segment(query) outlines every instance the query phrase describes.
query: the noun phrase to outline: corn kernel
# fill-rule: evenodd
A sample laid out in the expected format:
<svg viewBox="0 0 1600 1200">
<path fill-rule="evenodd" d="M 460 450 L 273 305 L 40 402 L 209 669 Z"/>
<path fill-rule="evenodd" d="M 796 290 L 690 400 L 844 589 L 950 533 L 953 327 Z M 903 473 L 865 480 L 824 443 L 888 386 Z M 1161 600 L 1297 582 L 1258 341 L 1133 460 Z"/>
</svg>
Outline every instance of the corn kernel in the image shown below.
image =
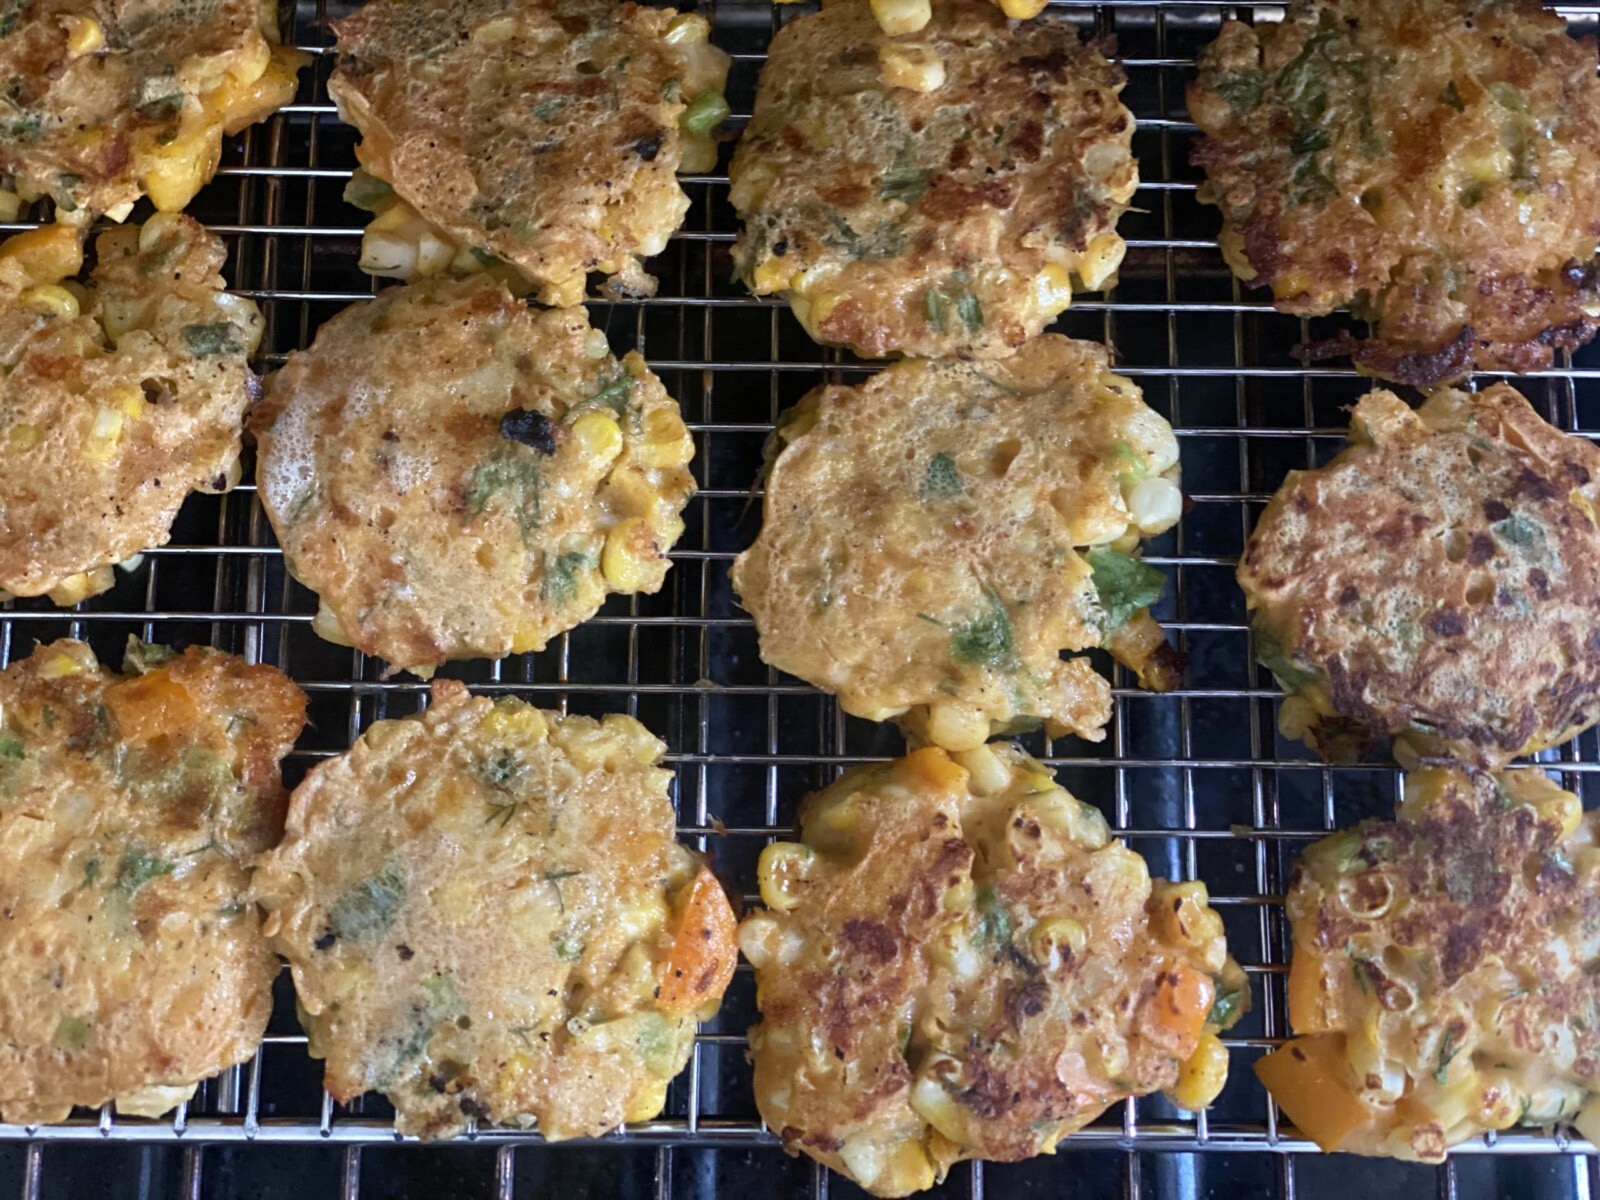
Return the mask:
<svg viewBox="0 0 1600 1200">
<path fill-rule="evenodd" d="M 220 160 L 222 129 L 221 125 L 200 121 L 183 130 L 168 144 L 151 143 L 146 149 L 146 157 L 150 164 L 141 180 L 144 190 L 159 211 L 177 212 L 185 208 L 215 171 Z"/>
<path fill-rule="evenodd" d="M 615 525 L 607 535 L 601 558 L 601 572 L 613 590 L 626 593 L 636 592 L 654 583 L 659 574 L 658 553 L 653 532 L 644 518 L 631 517 Z"/>
<path fill-rule="evenodd" d="M 1312 283 L 1310 275 L 1306 272 L 1292 271 L 1285 273 L 1272 282 L 1272 290 L 1275 300 L 1286 300 L 1309 290 Z"/>
<path fill-rule="evenodd" d="M 798 907 L 801 901 L 799 885 L 804 882 L 816 856 L 810 847 L 798 843 L 776 842 L 764 847 L 758 862 L 758 882 L 762 901 L 771 910 L 787 913 Z"/>
<path fill-rule="evenodd" d="M 541 711 L 528 705 L 516 704 L 505 704 L 496 706 L 483 720 L 480 727 L 487 736 L 499 740 L 527 741 L 544 739 L 548 735 L 549 723 Z"/>
<path fill-rule="evenodd" d="M 633 447 L 633 459 L 645 468 L 667 468 L 680 466 L 691 460 L 694 454 L 694 443 L 685 425 L 677 413 L 670 408 L 652 410 L 644 419 L 643 442 Z"/>
<path fill-rule="evenodd" d="M 926 722 L 926 738 L 933 744 L 952 751 L 963 751 L 975 749 L 986 741 L 990 732 L 989 718 L 974 706 L 956 702 L 930 705 Z"/>
<path fill-rule="evenodd" d="M 664 40 L 672 45 L 690 44 L 708 41 L 710 34 L 710 26 L 705 17 L 697 13 L 680 13 L 671 20 L 664 35 Z"/>
<path fill-rule="evenodd" d="M 582 301 L 587 281 L 585 273 L 579 272 L 563 280 L 548 283 L 541 290 L 538 297 L 540 303 L 553 307 L 572 307 Z"/>
<path fill-rule="evenodd" d="M 1080 922 L 1070 917 L 1058 916 L 1039 922 L 1029 934 L 1029 947 L 1034 961 L 1047 969 L 1053 969 L 1062 962 L 1082 953 L 1087 939 L 1086 930 Z"/>
<path fill-rule="evenodd" d="M 827 320 L 831 314 L 837 307 L 842 298 L 840 294 L 830 292 L 818 295 L 812 298 L 810 303 L 809 320 L 813 327 L 817 327 Z"/>
<path fill-rule="evenodd" d="M 537 652 L 543 649 L 548 640 L 547 632 L 536 622 L 528 622 L 517 627 L 511 639 L 511 653 L 520 654 Z"/>
<path fill-rule="evenodd" d="M 772 257 L 764 260 L 757 264 L 753 273 L 752 290 L 756 295 L 765 295 L 782 290 L 789 285 L 791 275 L 798 274 L 792 271 L 783 257 Z"/>
<path fill-rule="evenodd" d="M 1014 20 L 1027 20 L 1037 16 L 1047 6 L 1047 0 L 998 0 L 999 5 L 1006 16 Z"/>
<path fill-rule="evenodd" d="M 1094 291 L 1102 289 L 1116 272 L 1125 254 L 1126 246 L 1122 238 L 1113 232 L 1104 232 L 1092 239 L 1079 264 L 1077 272 L 1085 290 Z"/>
<path fill-rule="evenodd" d="M 628 1101 L 624 1111 L 625 1122 L 640 1122 L 650 1120 L 659 1115 L 664 1108 L 669 1080 L 657 1078 L 644 1082 Z"/>
<path fill-rule="evenodd" d="M 69 58 L 76 58 L 93 53 L 105 45 L 104 31 L 99 22 L 91 18 L 67 14 L 60 19 L 66 32 L 66 47 Z"/>
<path fill-rule="evenodd" d="M 617 419 L 608 413 L 591 411 L 578 418 L 574 423 L 571 430 L 572 439 L 586 460 L 599 468 L 607 467 L 620 454 L 623 440 Z"/>
<path fill-rule="evenodd" d="M 106 397 L 107 401 L 127 417 L 133 419 L 139 418 L 148 406 L 141 389 L 130 385 L 123 385 L 109 390 Z"/>
<path fill-rule="evenodd" d="M 84 668 L 75 658 L 63 653 L 58 653 L 49 658 L 40 669 L 39 674 L 42 679 L 57 679 L 81 673 Z M 63 580 L 62 587 L 64 588 L 80 580 L 87 584 L 88 574 L 80 574 Z"/>
<path fill-rule="evenodd" d="M 925 26 L 931 18 L 931 0 L 871 0 L 871 10 L 876 21 L 885 34 L 896 36 L 917 32 Z"/>
<path fill-rule="evenodd" d="M 26 451 L 35 447 L 42 439 L 42 430 L 38 426 L 30 424 L 19 424 L 12 427 L 7 433 L 7 448 L 14 451 Z"/>
<path fill-rule="evenodd" d="M 81 231 L 72 226 L 58 223 L 17 233 L 0 244 L 0 258 L 16 260 L 32 281 L 39 283 L 54 283 L 77 274 L 83 263 Z"/>
<path fill-rule="evenodd" d="M 124 418 L 123 413 L 117 409 L 102 405 L 98 408 L 85 445 L 84 454 L 90 461 L 104 462 L 111 458 L 120 439 Z"/>
<path fill-rule="evenodd" d="M 1174 1104 L 1190 1112 L 1200 1111 L 1212 1103 L 1226 1083 L 1229 1063 L 1228 1051 L 1216 1035 L 1208 1032 L 1202 1034 L 1192 1054 L 1180 1065 L 1178 1081 L 1167 1093 Z"/>
<path fill-rule="evenodd" d="M 946 77 L 945 63 L 932 45 L 925 43 L 900 43 L 886 42 L 878 49 L 882 81 L 889 86 L 924 93 L 932 92 L 944 84 Z"/>
<path fill-rule="evenodd" d="M 1061 265 L 1052 263 L 1046 265 L 1035 279 L 1035 300 L 1040 311 L 1054 315 L 1066 310 L 1070 305 L 1073 294 L 1070 275 Z"/>
<path fill-rule="evenodd" d="M 55 284 L 40 284 L 24 289 L 17 298 L 25 306 L 45 315 L 62 319 L 72 319 L 79 315 L 79 304 L 77 298 L 63 287 Z"/>
</svg>

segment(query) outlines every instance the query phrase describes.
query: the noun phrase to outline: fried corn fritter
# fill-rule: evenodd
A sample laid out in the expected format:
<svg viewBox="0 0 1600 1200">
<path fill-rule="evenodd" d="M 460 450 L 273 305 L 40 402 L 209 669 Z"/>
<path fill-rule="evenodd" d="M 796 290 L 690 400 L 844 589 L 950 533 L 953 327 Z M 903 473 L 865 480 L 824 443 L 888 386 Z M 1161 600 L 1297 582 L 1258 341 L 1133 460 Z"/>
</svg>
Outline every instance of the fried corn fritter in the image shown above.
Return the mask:
<svg viewBox="0 0 1600 1200">
<path fill-rule="evenodd" d="M 1286 900 L 1295 944 L 1289 980 L 1289 1016 L 1296 1038 L 1256 1063 L 1257 1073 L 1298 1128 L 1325 1150 L 1441 1162 L 1448 1147 L 1488 1131 L 1573 1122 L 1586 1137 L 1600 1136 L 1600 1101 L 1595 1098 L 1600 1039 L 1600 852 L 1594 844 L 1600 814 L 1584 814 L 1579 799 L 1536 771 L 1493 774 L 1432 766 L 1410 775 L 1396 821 L 1367 821 L 1308 847 L 1296 868 Z"/>
<path fill-rule="evenodd" d="M 75 603 L 113 585 L 112 567 L 168 540 L 175 514 L 190 491 L 222 492 L 237 483 L 244 414 L 256 384 L 246 360 L 259 344 L 264 323 L 254 302 L 224 293 L 222 242 L 186 216 L 159 213 L 142 227 L 111 228 L 96 239 L 97 262 L 85 288 L 73 280 L 83 261 L 78 232 L 60 224 L 20 233 L 0 245 L 0 441 L 6 467 L 0 474 L 0 591 L 27 597 L 46 593 L 59 604 Z"/>
<path fill-rule="evenodd" d="M 1346 306 L 1372 327 L 1367 339 L 1348 334 L 1302 350 L 1308 360 L 1346 354 L 1365 372 L 1424 387 L 1461 378 L 1474 369 L 1528 371 L 1550 366 L 1553 350 L 1587 343 L 1600 323 L 1600 91 L 1595 40 L 1569 37 L 1564 18 L 1533 0 L 1460 3 L 1450 0 L 1296 0 L 1280 25 L 1225 22 L 1189 89 L 1189 110 L 1204 135 L 1192 155 L 1209 177 L 1198 196 L 1223 210 L 1222 252 L 1239 279 L 1270 288 L 1280 311 L 1313 316 Z"/>
<path fill-rule="evenodd" d="M 282 831 L 285 797 L 278 766 L 304 725 L 305 697 L 282 673 L 211 649 L 170 650 L 130 640 L 125 676 L 100 667 L 89 645 L 62 639 L 0 672 L 0 1120 L 14 1124 L 63 1121 L 74 1106 L 96 1107 L 114 1099 L 121 1115 L 157 1116 L 187 1099 L 198 1081 L 253 1056 L 266 1026 L 277 965 L 247 894 L 250 864 Z"/>
<path fill-rule="evenodd" d="M 934 1185 L 954 1162 L 974 1158 L 1013 1162 L 1046 1152 L 1119 1099 L 1164 1090 L 1183 1108 L 1204 1108 L 1225 1083 L 1229 1056 L 1217 1036 L 1249 1008 L 1245 974 L 1227 954 L 1223 928 L 1202 884 L 1151 881 L 1142 859 L 1110 836 L 1103 816 L 1056 784 L 1046 768 L 1009 745 L 995 744 L 952 755 L 930 746 L 891 763 L 854 769 L 801 805 L 801 843 L 774 843 L 763 851 L 758 874 L 764 904 L 739 927 L 740 947 L 755 967 L 762 1022 L 750 1031 L 757 1108 L 791 1154 L 803 1151 L 879 1196 L 901 1196 Z"/>
<path fill-rule="evenodd" d="M 364 168 L 345 197 L 377 214 L 363 243 L 363 270 L 408 280 L 444 273 L 466 274 L 511 263 L 550 305 L 573 305 L 582 301 L 588 271 L 611 275 L 613 292 L 653 295 L 656 281 L 642 270 L 639 259 L 660 253 L 690 207 L 675 172 L 711 170 L 717 159 L 713 133 L 729 113 L 723 93 L 729 57 L 711 45 L 705 17 L 607 0 L 375 0 L 335 24 L 340 58 L 328 88 L 343 117 L 361 133 L 356 155 Z"/>
<path fill-rule="evenodd" d="M 376 1088 L 394 1102 L 399 1132 L 430 1138 L 458 1133 L 470 1118 L 538 1129 L 548 1140 L 597 1135 L 623 1122 L 654 1117 L 691 1052 L 695 1021 L 715 1012 L 737 958 L 733 914 L 716 878 L 675 838 L 669 772 L 657 766 L 666 747 L 632 718 L 561 716 L 512 699 L 471 698 L 458 681 L 435 683 L 432 706 L 418 718 L 375 723 L 347 753 L 315 768 L 291 799 L 287 836 L 256 872 L 254 892 L 269 913 L 265 929 L 291 966 L 312 1055 L 327 1059 L 325 1086 L 341 1102 Z"/>
<path fill-rule="evenodd" d="M 1135 121 L 1118 99 L 1125 73 L 1066 24 L 1045 20 L 1013 28 L 987 0 L 939 0 L 917 43 L 898 42 L 883 34 L 866 4 L 840 2 L 787 24 L 773 40 L 751 120 L 732 158 L 730 199 L 745 224 L 732 253 L 737 272 L 753 293 L 782 295 L 812 338 L 869 356 L 995 358 L 1012 354 L 1068 306 L 1073 291 L 1108 287 L 1125 252 L 1115 227 L 1138 183 L 1130 146 Z"/>
<path fill-rule="evenodd" d="M 316 632 L 423 675 L 447 660 L 533 651 L 594 614 L 608 593 L 656 592 L 669 566 L 666 551 L 684 529 L 680 514 L 695 488 L 687 466 L 695 447 L 675 404 L 636 352 L 617 361 L 581 309 L 530 311 L 493 279 L 433 280 L 391 289 L 336 316 L 268 382 L 266 398 L 251 420 L 257 438 L 259 492 L 293 575 L 321 596 Z"/>
<path fill-rule="evenodd" d="M 141 195 L 148 195 L 160 211 L 181 211 L 217 170 L 223 134 L 235 134 L 292 101 L 297 71 L 309 60 L 300 52 L 278 45 L 277 5 L 257 0 L 17 0 L 0 13 L 0 76 L 9 81 L 0 106 L 0 173 L 10 185 L 0 189 L 0 219 L 15 220 L 22 202 L 50 196 L 58 211 L 80 221 L 104 212 L 120 222 Z"/>
<path fill-rule="evenodd" d="M 896 364 L 857 387 L 827 386 L 812 392 L 779 421 L 760 537 L 734 563 L 732 581 L 758 628 L 762 660 L 837 695 L 845 711 L 873 720 L 902 719 L 912 736 L 958 751 L 978 746 L 995 732 L 1031 726 L 1098 740 L 1110 713 L 1110 687 L 1085 658 L 1062 659 L 1059 654 L 1104 644 L 1157 691 L 1176 686 L 1182 663 L 1146 610 L 1165 586 L 1162 573 L 1132 557 L 1140 538 L 1170 529 L 1181 513 L 1176 438 L 1130 380 L 1111 373 L 1108 353 L 1098 345 L 1045 334 L 1010 359 L 982 365 L 914 360 Z"/>
<path fill-rule="evenodd" d="M 1546 424 L 1519 393 L 1502 383 L 1476 395 L 1441 389 L 1415 412 L 1391 392 L 1373 391 L 1354 408 L 1351 446 L 1321 469 L 1290 473 L 1251 534 L 1238 570 L 1260 657 L 1290 694 L 1280 709 L 1279 726 L 1286 737 L 1300 737 L 1330 761 L 1353 761 L 1386 735 L 1406 766 L 1423 757 L 1445 757 L 1488 767 L 1568 740 L 1600 719 L 1600 528 L 1600 448 Z"/>
</svg>

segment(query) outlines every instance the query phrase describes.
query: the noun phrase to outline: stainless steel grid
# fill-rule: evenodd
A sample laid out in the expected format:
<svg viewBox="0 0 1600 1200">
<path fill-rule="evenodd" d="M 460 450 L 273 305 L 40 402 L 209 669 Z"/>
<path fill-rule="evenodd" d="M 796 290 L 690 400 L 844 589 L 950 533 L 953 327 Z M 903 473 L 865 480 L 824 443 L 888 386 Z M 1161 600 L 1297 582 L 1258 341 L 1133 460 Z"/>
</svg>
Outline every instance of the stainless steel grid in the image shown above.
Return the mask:
<svg viewBox="0 0 1600 1200">
<path fill-rule="evenodd" d="M 1216 214 L 1196 204 L 1183 90 L 1189 65 L 1225 16 L 1274 20 L 1282 8 L 1187 1 L 1054 0 L 1056 15 L 1120 42 L 1144 183 L 1123 226 L 1130 249 L 1117 290 L 1076 303 L 1058 328 L 1108 343 L 1180 436 L 1193 512 L 1149 554 L 1173 582 L 1160 613 L 1191 661 L 1185 687 L 1160 698 L 1141 691 L 1116 667 L 1115 721 L 1106 743 L 1030 740 L 1070 787 L 1101 808 L 1159 874 L 1205 879 L 1254 986 L 1255 1010 L 1231 1037 L 1233 1080 L 1212 1112 L 1190 1119 L 1156 1097 L 1126 1102 L 1071 1139 L 1048 1168 L 1068 1177 L 1076 1150 L 1122 1151 L 1122 1192 L 1193 1192 L 1144 1166 L 1156 1154 L 1275 1152 L 1274 1191 L 1296 1193 L 1290 1156 L 1314 1149 L 1283 1124 L 1248 1065 L 1286 1036 L 1287 929 L 1280 898 L 1292 859 L 1304 842 L 1393 804 L 1399 779 L 1389 767 L 1327 768 L 1274 734 L 1275 684 L 1253 661 L 1232 568 L 1246 532 L 1287 469 L 1323 461 L 1342 444 L 1343 408 L 1366 386 L 1339 366 L 1300 369 L 1286 350 L 1325 325 L 1282 316 L 1231 280 L 1215 247 Z M 541 654 L 447 670 L 477 686 L 579 711 L 628 710 L 669 741 L 682 831 L 750 894 L 760 845 L 786 831 L 798 799 L 848 765 L 897 753 L 894 734 L 841 715 L 830 699 L 759 664 L 753 627 L 732 600 L 725 569 L 756 529 L 751 489 L 762 443 L 779 411 L 823 379 L 856 378 L 869 366 L 812 345 L 780 304 L 752 299 L 728 279 L 732 216 L 722 172 L 688 180 L 694 208 L 655 268 L 662 292 L 651 300 L 591 306 L 618 349 L 637 346 L 679 399 L 697 441 L 700 491 L 663 594 L 619 601 Z M 426 699 L 423 684 L 380 678 L 381 664 L 320 641 L 309 630 L 315 598 L 290 580 L 250 485 L 223 497 L 192 498 L 169 544 L 113 590 L 67 613 L 35 600 L 0 605 L 0 665 L 50 637 L 83 636 L 113 660 L 128 632 L 159 640 L 208 643 L 283 667 L 311 694 L 313 726 L 287 766 L 292 783 L 315 760 L 340 751 L 373 719 L 415 711 Z M 355 142 L 327 99 L 328 19 L 347 10 L 323 0 L 303 0 L 285 33 L 317 57 L 294 106 L 232 143 L 219 176 L 191 209 L 230 244 L 229 278 L 267 314 L 261 370 L 310 341 L 320 320 L 373 291 L 355 265 L 363 215 L 339 201 Z M 182 1146 L 181 1195 L 207 1194 L 201 1144 L 340 1147 L 343 1196 L 362 1195 L 362 1148 L 396 1141 L 383 1100 L 334 1105 L 304 1051 L 285 974 L 267 1040 L 252 1062 L 202 1086 L 196 1100 L 163 1122 L 119 1118 L 108 1108 L 53 1128 L 0 1127 L 0 1143 L 24 1141 L 23 1197 L 44 1191 L 46 1148 L 62 1143 L 164 1143 Z M 741 1050 L 754 1010 L 749 968 L 741 968 L 722 1014 L 706 1027 L 662 1117 L 596 1142 L 603 1147 L 656 1147 L 656 1194 L 673 1194 L 672 1154 L 688 1148 L 764 1149 L 776 1166 L 784 1161 L 755 1116 Z M 742 125 L 770 34 L 803 8 L 775 9 L 764 0 L 706 0 L 719 43 L 735 54 L 729 98 Z M 1520 386 L 1563 429 L 1600 432 L 1600 353 L 1581 352 Z M 1458 1154 L 1588 1155 L 1594 1148 L 1559 1136 L 1521 1131 L 1468 1144 Z M 1591 803 L 1600 796 L 1600 740 L 1592 733 L 1545 757 Z M 494 1194 L 512 1196 L 516 1155 L 537 1138 L 483 1129 L 460 1144 L 496 1146 Z M 1008 1167 L 961 1166 L 950 1185 L 960 1194 L 1009 1193 Z M 848 1190 L 804 1163 L 783 1177 L 812 1196 Z M 1587 1197 L 1600 1181 L 1592 1158 L 1570 1157 L 1570 1195 Z M 1599 5 L 1561 8 L 1576 26 L 1593 27 Z M 1440 1195 L 1456 1195 L 1454 1167 L 1435 1173 Z"/>
</svg>

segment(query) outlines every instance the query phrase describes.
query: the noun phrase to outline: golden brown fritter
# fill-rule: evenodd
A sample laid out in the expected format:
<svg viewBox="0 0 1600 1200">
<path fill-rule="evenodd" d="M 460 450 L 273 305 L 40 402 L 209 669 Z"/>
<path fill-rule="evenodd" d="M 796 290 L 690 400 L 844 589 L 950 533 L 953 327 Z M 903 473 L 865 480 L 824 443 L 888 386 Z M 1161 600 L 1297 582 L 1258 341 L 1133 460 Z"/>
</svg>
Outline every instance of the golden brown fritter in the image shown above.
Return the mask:
<svg viewBox="0 0 1600 1200">
<path fill-rule="evenodd" d="M 1313 316 L 1346 306 L 1371 324 L 1371 337 L 1341 336 L 1302 351 L 1308 360 L 1348 354 L 1363 371 L 1423 387 L 1458 379 L 1476 369 L 1526 371 L 1550 366 L 1553 349 L 1583 345 L 1600 324 L 1600 82 L 1594 38 L 1569 38 L 1564 19 L 1532 0 L 1463 3 L 1456 0 L 1297 0 L 1281 24 L 1225 23 L 1216 42 L 1202 54 L 1188 106 L 1203 135 L 1192 156 L 1209 178 L 1198 195 L 1224 211 L 1223 254 L 1241 280 L 1270 287 L 1279 310 Z"/>
<path fill-rule="evenodd" d="M 1216 1035 L 1249 1008 L 1244 972 L 1228 956 L 1220 917 L 1210 908 L 1204 884 L 1151 881 L 1142 858 L 1111 838 L 1102 815 L 1057 785 L 1046 768 L 1010 746 L 995 744 L 952 756 L 928 747 L 888 764 L 855 768 L 801 805 L 801 843 L 774 843 L 763 852 L 758 873 L 765 909 L 745 918 L 739 944 L 755 967 L 762 1022 L 750 1031 L 757 1108 L 791 1153 L 805 1152 L 880 1196 L 901 1196 L 933 1185 L 956 1162 L 971 1158 L 1016 1161 L 1046 1152 L 1119 1099 L 1165 1089 L 1184 1108 L 1205 1108 L 1226 1081 L 1227 1053 Z"/>
<path fill-rule="evenodd" d="M 327 1060 L 325 1086 L 341 1102 L 376 1088 L 396 1105 L 398 1130 L 430 1138 L 459 1132 L 470 1118 L 538 1129 L 548 1140 L 598 1135 L 625 1121 L 653 1118 L 691 1051 L 695 1022 L 715 1012 L 736 959 L 734 917 L 719 884 L 693 853 L 675 842 L 670 773 L 657 765 L 666 747 L 630 717 L 563 717 L 511 699 L 470 698 L 460 682 L 435 683 L 432 706 L 419 718 L 375 723 L 347 753 L 317 767 L 292 796 L 286 839 L 256 871 L 255 894 L 269 912 L 266 931 L 290 963 L 312 1055 Z"/>
<path fill-rule="evenodd" d="M 148 195 L 161 211 L 181 211 L 217 169 L 223 135 L 237 133 L 292 101 L 304 54 L 278 45 L 276 5 L 259 0 L 12 0 L 0 14 L 0 76 L 9 82 L 0 106 L 0 174 L 9 177 L 14 189 L 0 190 L 0 215 L 14 220 L 19 201 L 51 196 L 59 210 L 82 219 L 104 211 L 120 221 L 141 195 Z"/>
<path fill-rule="evenodd" d="M 1086 291 L 1109 286 L 1125 249 L 1114 229 L 1138 182 L 1130 150 L 1134 119 L 1118 99 L 1125 73 L 1066 24 L 1045 19 L 1014 28 L 986 0 L 938 0 L 932 21 L 912 44 L 883 35 L 867 4 L 841 2 L 790 23 L 773 39 L 752 118 L 732 159 L 730 199 L 745 223 L 733 252 L 737 272 L 756 295 L 780 293 L 813 338 L 870 356 L 994 358 L 1012 354 L 1068 306 L 1074 285 Z"/>
<path fill-rule="evenodd" d="M 690 205 L 675 172 L 710 170 L 717 158 L 711 135 L 729 111 L 722 93 L 730 60 L 708 42 L 709 26 L 703 16 L 601 0 L 374 0 L 335 25 L 340 59 L 328 88 L 343 117 L 362 133 L 356 153 L 366 172 L 393 187 L 400 204 L 361 184 L 349 198 L 380 213 L 364 243 L 363 269 L 409 280 L 448 271 L 471 273 L 501 258 L 528 276 L 544 304 L 571 305 L 583 300 L 586 272 L 610 274 L 615 291 L 653 295 L 655 284 L 638 260 L 661 252 Z"/>
<path fill-rule="evenodd" d="M 1566 741 L 1600 719 L 1600 527 L 1600 448 L 1545 424 L 1516 390 L 1502 384 L 1476 395 L 1442 389 L 1416 412 L 1387 390 L 1370 393 L 1354 409 L 1351 446 L 1322 469 L 1290 473 L 1249 538 L 1239 569 L 1260 657 L 1290 693 L 1279 712 L 1284 736 L 1301 737 L 1330 761 L 1351 761 L 1388 735 L 1406 766 L 1419 757 L 1443 756 L 1488 767 Z"/>
<path fill-rule="evenodd" d="M 104 669 L 83 642 L 63 639 L 0 672 L 0 1119 L 13 1124 L 64 1121 L 73 1106 L 97 1106 L 114 1099 L 123 1115 L 157 1116 L 187 1099 L 197 1081 L 253 1056 L 267 1022 L 278 963 L 262 936 L 257 909 L 247 898 L 250 864 L 282 831 L 285 798 L 278 767 L 304 724 L 305 696 L 279 671 L 209 649 L 171 650 L 130 640 L 126 677 Z"/>
<path fill-rule="evenodd" d="M 695 447 L 675 404 L 636 352 L 615 360 L 582 309 L 533 311 L 512 298 L 501 283 L 482 276 L 462 282 L 439 279 L 387 290 L 371 302 L 352 306 L 322 326 L 310 350 L 295 353 L 268 382 L 266 398 L 251 420 L 258 442 L 259 493 L 293 574 L 322 597 L 317 632 L 424 675 L 446 660 L 534 651 L 595 613 L 608 592 L 656 592 L 669 566 L 665 553 L 683 530 L 680 513 L 695 489 L 687 465 Z"/>
<path fill-rule="evenodd" d="M 774 438 L 781 446 L 767 480 L 761 536 L 733 565 L 733 583 L 759 629 L 762 660 L 838 695 L 845 711 L 874 720 L 902 717 L 912 735 L 950 749 L 970 749 L 1000 730 L 1042 723 L 1052 737 L 1069 731 L 1097 741 L 1110 714 L 1110 688 L 1085 658 L 1062 660 L 1059 653 L 1104 644 L 1158 691 L 1176 687 L 1181 661 L 1146 610 L 1165 586 L 1162 573 L 1130 556 L 1142 537 L 1170 529 L 1181 513 L 1175 436 L 1130 380 L 1113 374 L 1103 346 L 1045 334 L 1010 359 L 982 365 L 914 360 L 894 365 L 858 387 L 827 386 L 810 393 L 782 421 Z"/>
<path fill-rule="evenodd" d="M 100 235 L 87 289 L 71 280 L 82 260 L 77 231 L 58 225 L 19 234 L 0 245 L 0 441 L 6 468 L 0 475 L 0 589 L 23 597 L 47 593 L 60 604 L 73 603 L 112 586 L 111 566 L 167 542 L 176 512 L 191 491 L 223 492 L 237 483 L 244 414 L 257 383 L 246 362 L 262 337 L 262 317 L 252 301 L 224 293 L 222 242 L 185 215 L 158 214 L 142 227 L 114 228 Z"/>
<path fill-rule="evenodd" d="M 1289 1016 L 1296 1038 L 1255 1065 L 1258 1074 L 1296 1125 L 1324 1149 L 1438 1163 L 1448 1147 L 1488 1131 L 1573 1121 L 1586 1137 L 1600 1135 L 1600 1101 L 1594 1098 L 1600 1043 L 1600 855 L 1594 843 L 1600 814 L 1583 814 L 1579 800 L 1539 772 L 1471 773 L 1459 767 L 1430 767 L 1409 776 L 1397 821 L 1367 821 L 1310 846 L 1298 864 L 1286 900 L 1295 942 L 1289 982 Z"/>
</svg>

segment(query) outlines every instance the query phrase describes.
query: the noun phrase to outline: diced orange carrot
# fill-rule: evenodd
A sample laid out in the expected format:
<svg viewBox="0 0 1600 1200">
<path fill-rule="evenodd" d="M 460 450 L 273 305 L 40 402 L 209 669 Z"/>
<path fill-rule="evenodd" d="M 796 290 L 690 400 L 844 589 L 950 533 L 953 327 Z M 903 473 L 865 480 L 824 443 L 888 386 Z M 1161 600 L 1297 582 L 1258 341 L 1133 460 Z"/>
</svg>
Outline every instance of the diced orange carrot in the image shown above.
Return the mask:
<svg viewBox="0 0 1600 1200">
<path fill-rule="evenodd" d="M 1159 978 L 1155 989 L 1146 999 L 1143 1025 L 1146 1035 L 1174 1057 L 1185 1060 L 1194 1050 L 1215 996 L 1215 984 L 1211 978 L 1182 960 L 1174 960 Z"/>
<path fill-rule="evenodd" d="M 198 719 L 198 710 L 188 691 L 163 668 L 151 671 L 142 676 L 113 685 L 105 692 L 105 702 L 125 741 L 135 744 L 151 741 L 161 736 L 194 726 Z"/>
<path fill-rule="evenodd" d="M 1341 1034 L 1317 1034 L 1295 1039 L 1255 1063 L 1255 1073 L 1293 1124 L 1324 1151 L 1337 1151 L 1353 1131 L 1371 1123 L 1374 1114 L 1356 1093 L 1356 1081 L 1345 1054 L 1345 1037 Z"/>
<path fill-rule="evenodd" d="M 657 1001 L 662 1009 L 675 1014 L 686 1012 L 722 995 L 731 980 L 737 958 L 735 917 L 719 882 L 710 870 L 702 866 L 687 890 L 673 929 L 671 951 L 664 968 Z"/>
</svg>

